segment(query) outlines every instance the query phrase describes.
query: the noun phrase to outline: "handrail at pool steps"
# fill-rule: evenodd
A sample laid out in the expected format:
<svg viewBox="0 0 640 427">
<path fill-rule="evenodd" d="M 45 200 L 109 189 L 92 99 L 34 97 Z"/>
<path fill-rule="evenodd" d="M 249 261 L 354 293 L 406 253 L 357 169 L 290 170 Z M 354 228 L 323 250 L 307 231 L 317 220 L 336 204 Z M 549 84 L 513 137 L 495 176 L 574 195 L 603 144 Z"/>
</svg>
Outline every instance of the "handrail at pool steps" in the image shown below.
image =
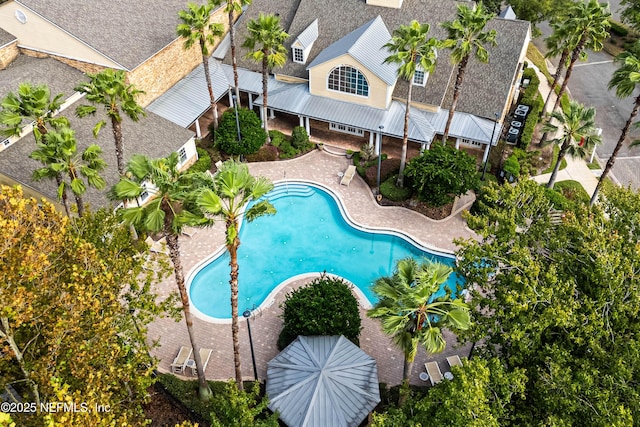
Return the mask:
<svg viewBox="0 0 640 427">
<path fill-rule="evenodd" d="M 266 199 L 271 201 L 276 200 L 282 197 L 288 196 L 309 197 L 314 195 L 315 193 L 312 188 L 307 185 L 297 184 L 293 183 L 289 184 L 284 185 L 278 185 L 272 190 L 260 199 Z"/>
</svg>

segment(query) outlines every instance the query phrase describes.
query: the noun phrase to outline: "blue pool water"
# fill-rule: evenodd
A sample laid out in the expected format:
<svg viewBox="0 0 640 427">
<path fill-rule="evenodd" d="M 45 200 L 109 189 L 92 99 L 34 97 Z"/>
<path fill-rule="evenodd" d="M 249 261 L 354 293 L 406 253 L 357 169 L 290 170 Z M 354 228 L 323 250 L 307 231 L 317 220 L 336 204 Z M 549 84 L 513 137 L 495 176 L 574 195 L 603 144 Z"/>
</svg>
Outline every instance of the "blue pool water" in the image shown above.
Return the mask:
<svg viewBox="0 0 640 427">
<path fill-rule="evenodd" d="M 239 274 L 239 313 L 260 306 L 275 287 L 287 279 L 298 274 L 326 272 L 341 276 L 356 285 L 373 305 L 377 299 L 369 287 L 378 277 L 391 275 L 397 261 L 405 257 L 426 258 L 450 265 L 454 264 L 454 257 L 424 251 L 404 238 L 389 233 L 365 231 L 354 228 L 346 221 L 336 201 L 329 193 L 315 186 L 289 183 L 278 185 L 266 196 L 276 209 L 278 214 L 259 218 L 250 223 L 243 222 L 240 233 L 241 244 L 238 252 Z M 192 302 L 199 311 L 214 318 L 225 319 L 231 318 L 229 277 L 229 256 L 226 251 L 206 265 L 195 274 L 190 283 L 190 294 Z M 454 292 L 458 276 L 452 273 L 446 285 Z"/>
</svg>

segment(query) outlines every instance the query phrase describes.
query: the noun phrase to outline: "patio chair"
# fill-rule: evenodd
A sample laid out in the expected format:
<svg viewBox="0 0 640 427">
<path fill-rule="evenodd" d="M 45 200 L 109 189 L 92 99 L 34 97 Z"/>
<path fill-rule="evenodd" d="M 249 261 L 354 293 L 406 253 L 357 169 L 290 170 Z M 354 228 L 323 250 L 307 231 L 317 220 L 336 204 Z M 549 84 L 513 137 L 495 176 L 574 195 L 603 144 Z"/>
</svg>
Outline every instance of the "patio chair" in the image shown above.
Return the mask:
<svg viewBox="0 0 640 427">
<path fill-rule="evenodd" d="M 345 185 L 349 186 L 350 183 L 355 175 L 356 171 L 356 166 L 354 165 L 350 165 L 345 172 L 340 182 L 341 185 Z"/>
<path fill-rule="evenodd" d="M 164 237 L 157 241 L 150 240 L 153 242 L 150 246 L 150 251 L 153 252 L 162 254 L 169 255 L 169 250 L 167 247 L 166 243 L 166 239 Z M 147 240 L 149 239 L 151 238 L 147 238 Z"/>
<path fill-rule="evenodd" d="M 178 354 L 170 366 L 173 373 L 179 373 L 184 374 L 184 370 L 187 363 L 192 353 L 192 348 L 183 346 L 181 347 Z"/>
<path fill-rule="evenodd" d="M 182 234 L 183 234 L 189 237 L 193 237 L 197 232 L 197 228 L 193 227 L 185 226 L 182 229 Z"/>
<path fill-rule="evenodd" d="M 213 351 L 212 349 L 201 348 L 199 351 L 201 361 L 203 365 L 203 372 L 207 370 L 206 369 L 208 362 Z M 194 364 L 190 366 L 192 373 L 193 376 L 197 375 L 197 368 Z"/>
<path fill-rule="evenodd" d="M 446 358 L 447 361 L 450 367 L 450 368 L 454 366 L 462 366 L 462 362 L 459 356 L 460 355 L 454 355 Z"/>
<path fill-rule="evenodd" d="M 425 368 L 429 377 L 432 386 L 442 381 L 443 380 L 443 376 L 437 362 L 433 361 L 434 362 L 429 362 L 425 363 Z"/>
</svg>

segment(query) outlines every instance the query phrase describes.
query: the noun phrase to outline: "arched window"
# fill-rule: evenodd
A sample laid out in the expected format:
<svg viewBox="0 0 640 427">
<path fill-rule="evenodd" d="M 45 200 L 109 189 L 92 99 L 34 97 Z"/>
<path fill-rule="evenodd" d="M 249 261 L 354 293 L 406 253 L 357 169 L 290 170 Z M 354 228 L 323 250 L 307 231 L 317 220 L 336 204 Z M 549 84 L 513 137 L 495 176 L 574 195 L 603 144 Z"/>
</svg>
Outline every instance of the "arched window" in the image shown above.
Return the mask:
<svg viewBox="0 0 640 427">
<path fill-rule="evenodd" d="M 368 83 L 365 76 L 360 71 L 353 67 L 349 66 L 340 66 L 333 69 L 330 73 L 328 79 L 328 89 L 363 96 L 368 96 L 369 90 Z"/>
</svg>

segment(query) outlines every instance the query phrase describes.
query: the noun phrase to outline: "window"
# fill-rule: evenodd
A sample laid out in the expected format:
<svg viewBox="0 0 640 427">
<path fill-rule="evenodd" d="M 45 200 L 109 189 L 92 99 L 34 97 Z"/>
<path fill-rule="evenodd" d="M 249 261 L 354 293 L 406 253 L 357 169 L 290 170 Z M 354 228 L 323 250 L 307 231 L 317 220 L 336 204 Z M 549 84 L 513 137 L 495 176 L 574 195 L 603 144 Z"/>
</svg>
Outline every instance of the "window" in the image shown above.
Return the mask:
<svg viewBox="0 0 640 427">
<path fill-rule="evenodd" d="M 462 138 L 461 139 L 461 144 L 469 146 L 479 147 L 483 147 L 485 145 L 481 143 L 473 140 Z"/>
<path fill-rule="evenodd" d="M 347 133 L 360 136 L 364 136 L 364 130 L 359 128 L 354 127 L 340 124 L 336 123 L 330 123 L 329 126 L 330 129 L 333 130 L 340 132 Z"/>
<path fill-rule="evenodd" d="M 302 48 L 294 47 L 292 49 L 293 61 L 297 63 L 304 63 L 304 56 Z"/>
<path fill-rule="evenodd" d="M 328 79 L 328 89 L 368 97 L 369 90 L 367 81 L 364 75 L 358 70 L 350 66 L 340 66 L 333 69 L 330 73 Z"/>
<path fill-rule="evenodd" d="M 147 199 L 148 199 L 149 195 L 147 189 L 143 190 L 143 191 L 138 198 L 138 200 L 140 204 L 144 204 Z"/>
<path fill-rule="evenodd" d="M 187 160 L 187 157 L 186 150 L 184 147 L 180 149 L 178 153 L 179 155 L 179 163 L 182 164 Z"/>
<path fill-rule="evenodd" d="M 424 71 L 419 69 L 416 69 L 414 73 L 412 84 L 422 86 L 424 87 L 426 83 L 426 75 Z"/>
</svg>

